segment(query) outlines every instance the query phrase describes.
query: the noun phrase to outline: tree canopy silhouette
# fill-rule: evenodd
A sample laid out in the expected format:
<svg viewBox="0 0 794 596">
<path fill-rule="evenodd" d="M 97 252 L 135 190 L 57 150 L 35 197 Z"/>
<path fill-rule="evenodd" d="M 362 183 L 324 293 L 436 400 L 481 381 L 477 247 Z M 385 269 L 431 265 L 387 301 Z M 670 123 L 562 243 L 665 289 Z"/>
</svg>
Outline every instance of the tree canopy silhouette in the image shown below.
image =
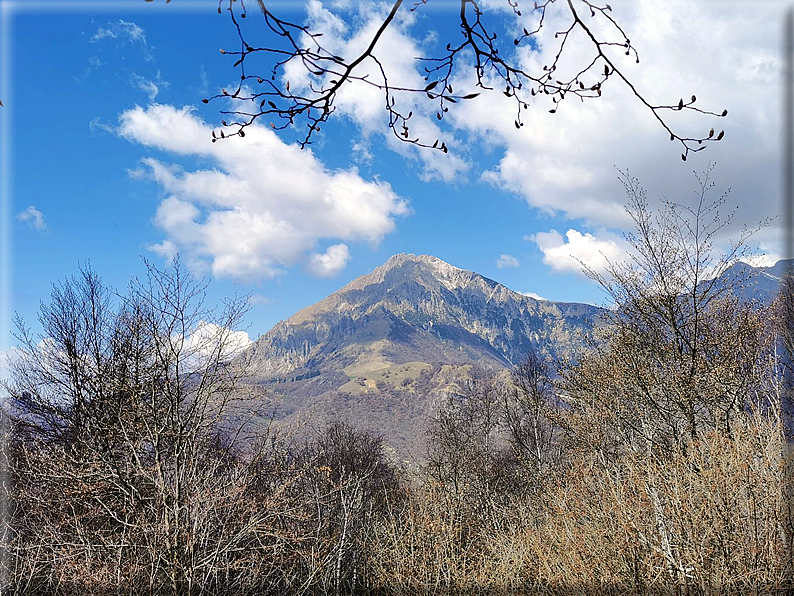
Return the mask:
<svg viewBox="0 0 794 596">
<path fill-rule="evenodd" d="M 682 150 L 682 159 L 723 138 L 724 131 L 716 132 L 714 126 L 703 134 L 691 136 L 677 131 L 670 117 L 672 112 L 690 111 L 713 117 L 725 117 L 728 111 L 701 108 L 694 94 L 661 102 L 652 100 L 648 91 L 638 87 L 610 52 L 617 50 L 639 63 L 639 52 L 608 3 L 603 5 L 585 0 L 547 0 L 535 3 L 526 10 L 518 0 L 505 0 L 514 18 L 521 19 L 523 11 L 534 16 L 534 28 L 525 27 L 519 22 L 506 26 L 497 9 L 488 10 L 478 0 L 461 0 L 449 17 L 457 20 L 459 32 L 439 41 L 444 50 L 438 55 L 416 57 L 425 76 L 422 86 L 398 86 L 380 58 L 379 42 L 401 11 L 420 11 L 433 0 L 419 0 L 410 5 L 401 0 L 395 0 L 363 50 L 347 56 L 336 55 L 324 41 L 325 32 L 288 19 L 263 0 L 257 0 L 252 11 L 244 0 L 219 0 L 218 14 L 227 13 L 239 37 L 240 49 L 219 51 L 233 58 L 239 77 L 236 87 L 204 99 L 204 104 L 219 98 L 236 100 L 233 109 L 223 110 L 223 126 L 212 140 L 245 135 L 245 129 L 263 117 L 274 130 L 297 130 L 300 146 L 305 148 L 336 110 L 339 91 L 349 82 L 382 90 L 389 128 L 400 141 L 448 153 L 444 139 L 425 138 L 412 132 L 412 113 L 401 106 L 400 98 L 414 93 L 437 105 L 435 117 L 441 121 L 455 103 L 477 99 L 483 92 L 500 92 L 515 101 L 514 123 L 517 129 L 524 127 L 522 116 L 531 105 L 542 104 L 554 115 L 567 97 L 590 101 L 602 97 L 602 89 L 613 80 L 621 82 Z M 548 60 L 531 69 L 516 50 L 524 46 L 535 52 L 541 43 L 555 44 Z M 559 10 L 566 25 L 554 33 L 553 40 L 539 38 L 554 10 Z M 452 80 L 473 70 L 474 88 L 453 90 Z M 308 85 L 291 85 L 287 72 L 307 77 Z"/>
</svg>

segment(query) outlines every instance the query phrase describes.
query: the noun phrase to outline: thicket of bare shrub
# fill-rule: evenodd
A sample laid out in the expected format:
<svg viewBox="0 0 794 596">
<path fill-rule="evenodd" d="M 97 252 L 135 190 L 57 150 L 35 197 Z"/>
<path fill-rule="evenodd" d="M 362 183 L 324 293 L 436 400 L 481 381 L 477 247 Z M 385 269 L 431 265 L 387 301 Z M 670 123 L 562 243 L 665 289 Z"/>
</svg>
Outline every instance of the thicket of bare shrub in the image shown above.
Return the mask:
<svg viewBox="0 0 794 596">
<path fill-rule="evenodd" d="M 692 445 L 686 454 L 679 452 L 662 461 L 631 453 L 609 464 L 594 455 L 577 458 L 542 495 L 515 498 L 498 510 L 499 525 L 483 524 L 448 507 L 441 488 L 429 484 L 414 494 L 410 506 L 380 526 L 375 572 L 381 583 L 405 594 L 425 590 L 447 591 L 473 589 L 556 594 L 645 593 L 775 593 L 786 588 L 791 562 L 790 535 L 794 527 L 784 489 L 791 481 L 782 457 L 782 430 L 779 421 L 757 412 L 741 422 L 730 439 L 712 431 Z"/>
<path fill-rule="evenodd" d="M 713 242 L 730 220 L 720 219 L 718 211 L 725 196 L 712 203 L 705 200 L 712 186 L 707 173 L 700 179 L 700 201 L 692 208 L 668 202 L 662 212 L 652 212 L 636 180 L 624 176 L 635 233 L 627 237 L 634 250 L 630 262 L 610 263 L 605 272 L 588 272 L 609 294 L 614 304 L 589 351 L 574 361 L 559 363 L 557 377 L 534 355 L 515 371 L 511 384 L 483 381 L 441 412 L 430 428 L 430 477 L 414 495 L 410 508 L 381 528 L 380 582 L 408 591 L 430 587 L 444 590 L 476 587 L 538 593 L 727 593 L 776 592 L 787 588 L 792 565 L 791 467 L 784 459 L 787 447 L 784 431 L 790 394 L 790 366 L 792 284 L 786 283 L 778 301 L 770 307 L 740 298 L 745 280 L 734 266 L 746 253 L 746 231 L 726 254 L 715 256 Z"/>
</svg>

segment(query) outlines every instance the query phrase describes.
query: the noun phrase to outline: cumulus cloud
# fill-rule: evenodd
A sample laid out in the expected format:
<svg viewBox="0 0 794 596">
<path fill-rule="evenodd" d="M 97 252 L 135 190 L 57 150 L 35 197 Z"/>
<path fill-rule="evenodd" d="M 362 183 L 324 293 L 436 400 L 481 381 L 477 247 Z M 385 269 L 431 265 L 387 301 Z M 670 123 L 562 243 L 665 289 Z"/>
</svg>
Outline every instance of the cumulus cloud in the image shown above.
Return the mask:
<svg viewBox="0 0 794 596">
<path fill-rule="evenodd" d="M 764 253 L 739 259 L 754 267 L 773 267 L 777 262 L 783 258 L 779 253 Z"/>
<path fill-rule="evenodd" d="M 151 244 L 146 245 L 146 249 L 159 255 L 169 265 L 173 263 L 179 253 L 179 250 L 176 244 L 170 240 L 166 239 L 159 243 Z"/>
<path fill-rule="evenodd" d="M 365 138 L 375 135 L 383 135 L 383 139 L 391 149 L 420 164 L 419 177 L 423 180 L 454 181 L 465 175 L 469 167 L 462 151 L 443 152 L 417 148 L 396 138 L 387 126 L 388 116 L 384 110 L 384 92 L 372 85 L 354 83 L 340 88 L 334 101 L 337 113 L 353 121 L 359 128 Z M 364 60 L 352 74 L 382 86 L 385 82 L 382 72 L 387 72 L 389 87 L 421 89 L 427 85 L 420 64 L 415 58 L 427 53 L 421 41 L 411 36 L 410 27 L 415 21 L 414 14 L 402 10 L 379 39 L 376 52 L 380 65 L 372 59 Z M 311 31 L 323 31 L 323 47 L 333 54 L 345 57 L 350 60 L 362 54 L 381 25 L 389 9 L 388 5 L 367 2 L 334 4 L 331 8 L 339 10 L 354 10 L 356 14 L 347 14 L 345 20 L 318 0 L 310 0 L 307 4 L 307 24 Z M 437 125 L 436 112 L 438 105 L 428 101 L 425 94 L 400 94 L 397 109 L 404 114 L 413 114 L 409 121 L 409 138 L 431 144 L 437 139 L 444 139 L 450 148 L 457 147 L 459 142 L 448 131 L 444 131 Z M 284 79 L 290 82 L 293 89 L 308 91 L 310 83 L 319 86 L 307 72 L 299 60 L 292 60 L 285 69 Z M 366 153 L 357 153 L 355 157 L 366 158 Z"/>
<path fill-rule="evenodd" d="M 533 292 L 521 292 L 522 295 L 541 301 L 547 301 L 547 299 Z"/>
<path fill-rule="evenodd" d="M 179 156 L 199 157 L 212 167 L 190 170 L 152 158 L 142 160 L 149 173 L 166 193 L 154 217 L 154 224 L 165 233 L 166 239 L 149 248 L 169 259 L 178 251 L 194 270 L 209 270 L 216 276 L 254 280 L 274 277 L 288 267 L 305 260 L 320 240 L 366 241 L 374 245 L 395 228 L 395 217 L 409 214 L 408 203 L 396 194 L 388 183 L 378 180 L 364 180 L 355 168 L 330 171 L 310 151 L 286 144 L 272 131 L 258 124 L 248 127 L 246 136 L 229 142 L 210 143 L 212 129 L 188 108 L 178 108 L 167 105 L 152 105 L 147 108 L 137 107 L 122 113 L 118 134 L 132 141 Z"/>
<path fill-rule="evenodd" d="M 187 358 L 189 367 L 203 366 L 208 360 L 217 358 L 221 361 L 228 361 L 238 355 L 249 346 L 252 342 L 247 332 L 240 330 L 235 331 L 212 323 L 202 321 L 185 340 L 184 349 Z"/>
<path fill-rule="evenodd" d="M 30 205 L 24 210 L 18 213 L 16 217 L 19 221 L 27 223 L 31 228 L 41 231 L 47 230 L 47 226 L 45 222 L 43 213 L 34 206 Z"/>
<path fill-rule="evenodd" d="M 785 258 L 781 251 L 781 242 L 759 242 L 757 253 L 749 255 L 742 260 L 755 267 L 772 267 L 779 261 Z"/>
<path fill-rule="evenodd" d="M 602 239 L 597 238 L 589 233 L 583 234 L 575 229 L 569 229 L 564 239 L 560 233 L 553 229 L 547 232 L 541 232 L 534 234 L 531 238 L 544 255 L 543 261 L 553 269 L 560 272 L 572 271 L 583 275 L 582 269 L 583 265 L 597 272 L 603 272 L 609 263 L 615 263 L 625 259 L 627 253 L 617 240 L 609 237 Z"/>
<path fill-rule="evenodd" d="M 328 247 L 327 251 L 321 254 L 317 253 L 313 253 L 310 257 L 307 266 L 308 271 L 317 277 L 328 278 L 335 277 L 343 270 L 350 258 L 348 247 L 344 244 L 337 244 Z"/>
<path fill-rule="evenodd" d="M 610 77 L 599 100 L 580 102 L 570 96 L 557 107 L 545 94 L 529 99 L 520 130 L 514 126 L 515 100 L 495 90 L 452 106 L 441 122 L 435 119 L 435 106 L 422 93 L 399 99 L 402 108 L 414 111 L 412 134 L 432 139 L 441 133 L 450 147 L 450 156 L 458 160 L 439 163 L 437 151 L 418 152 L 385 135 L 394 150 L 420 162 L 421 176 L 453 181 L 472 173 L 488 183 L 523 197 L 531 207 L 597 227 L 626 230 L 632 226 L 614 166 L 631 171 L 648 190 L 652 202 L 665 197 L 690 206 L 696 199 L 693 170 L 702 171 L 710 160 L 718 164 L 714 177 L 721 188 L 733 187 L 728 206 L 753 201 L 754 209 L 740 209 L 735 223 L 716 238 L 719 249 L 744 223 L 754 227 L 758 220 L 779 212 L 781 158 L 779 149 L 781 58 L 779 53 L 783 3 L 763 2 L 742 13 L 724 9 L 723 3 L 674 0 L 662 4 L 653 0 L 615 1 L 613 14 L 639 51 L 641 63 L 614 47 L 602 47 L 651 104 L 673 104 L 695 93 L 699 107 L 718 112 L 729 109 L 726 119 L 670 110 L 660 114 L 682 136 L 704 136 L 712 126 L 726 132 L 725 138 L 681 162 L 681 147 L 674 144 L 649 110 L 616 76 Z M 387 8 L 377 3 L 322 2 L 314 0 L 307 3 L 307 22 L 312 30 L 323 31 L 329 51 L 347 57 L 359 55 Z M 391 81 L 407 87 L 422 86 L 424 74 L 414 56 L 433 54 L 432 38 L 418 12 L 400 16 L 376 46 Z M 356 122 L 365 137 L 385 131 L 381 91 L 352 83 L 342 88 L 337 98 L 338 112 Z M 528 71 L 541 72 L 558 48 L 555 32 L 565 29 L 567 8 L 559 2 L 548 7 L 543 31 L 533 50 L 525 43 L 515 49 L 509 41 L 499 48 Z M 568 41 L 560 71 L 589 62 L 593 55 L 591 43 L 579 33 Z M 538 13 L 527 9 L 517 22 L 507 2 L 482 2 L 492 23 L 500 10 L 517 31 L 534 28 Z M 456 90 L 476 90 L 472 69 L 462 69 L 452 82 Z M 305 89 L 310 80 L 297 63 L 285 76 Z M 756 241 L 770 243 L 780 236 L 779 223 L 758 233 Z M 360 73 L 380 81 L 379 69 L 365 60 Z M 607 22 L 598 15 L 587 22 L 597 33 Z M 491 153 L 483 160 L 474 153 L 483 148 Z"/>
<path fill-rule="evenodd" d="M 640 52 L 641 64 L 615 50 L 611 56 L 644 96 L 655 104 L 673 104 L 696 93 L 698 106 L 719 112 L 729 109 L 726 119 L 673 111 L 661 113 L 674 129 L 685 136 L 704 136 L 712 126 L 727 133 L 724 139 L 681 162 L 680 151 L 651 114 L 615 76 L 609 80 L 600 99 L 582 103 L 568 97 L 552 116 L 548 110 L 554 107 L 545 95 L 535 99 L 523 117 L 524 125 L 519 131 L 506 115 L 516 107 L 513 100 L 495 92 L 450 109 L 449 119 L 495 151 L 499 163 L 482 172 L 482 180 L 521 196 L 533 207 L 608 228 L 627 229 L 632 225 L 622 207 L 625 201 L 616 178 L 615 166 L 630 170 L 648 190 L 652 202 L 665 197 L 691 206 L 695 200 L 696 181 L 691 170 L 703 171 L 710 160 L 718 164 L 713 176 L 719 187 L 733 189 L 728 205 L 753 203 L 753 209 L 739 209 L 735 226 L 726 229 L 717 242 L 723 245 L 744 223 L 754 227 L 759 219 L 779 213 L 781 160 L 779 149 L 781 58 L 779 52 L 783 4 L 766 1 L 739 15 L 717 3 L 675 0 L 661 4 L 650 0 L 615 3 L 613 13 Z M 516 56 L 525 67 L 535 70 L 555 52 L 554 33 L 562 28 L 561 11 L 550 10 L 537 53 L 519 47 Z M 587 42 L 577 37 L 565 48 L 571 63 L 582 60 L 589 51 Z M 780 235 L 779 226 L 764 229 L 756 240 L 770 242 Z M 456 83 L 459 88 L 469 87 L 471 79 Z M 526 10 L 524 19 L 535 18 Z"/>
<path fill-rule="evenodd" d="M 498 165 L 485 173 L 485 180 L 520 194 L 532 205 L 547 210 L 556 210 L 593 224 L 625 228 L 628 222 L 621 206 L 624 200 L 616 190 L 614 165 L 631 170 L 653 193 L 684 202 L 694 201 L 692 169 L 703 169 L 708 161 L 717 161 L 716 180 L 734 188 L 734 201 L 747 201 L 751 195 L 764 216 L 779 211 L 778 174 L 780 166 L 777 131 L 780 74 L 779 33 L 783 7 L 763 2 L 741 17 L 716 3 L 674 0 L 661 5 L 650 0 L 616 4 L 614 14 L 639 49 L 642 63 L 613 51 L 615 61 L 652 103 L 673 103 L 696 92 L 698 105 L 720 112 L 727 107 L 730 115 L 724 119 L 667 111 L 662 115 L 675 129 L 689 136 L 704 135 L 710 127 L 727 130 L 725 139 L 682 163 L 679 148 L 669 141 L 651 113 L 617 79 L 610 79 L 600 100 L 584 103 L 565 101 L 552 116 L 541 99 L 526 112 L 525 126 L 519 131 L 503 113 L 511 99 L 495 94 L 490 101 L 470 101 L 454 112 L 457 123 L 479 135 L 496 135 L 504 150 Z M 526 67 L 548 62 L 549 54 L 556 47 L 551 38 L 542 39 L 539 53 L 525 52 L 519 56 Z M 559 30 L 560 14 L 549 12 L 546 34 Z M 582 60 L 587 43 L 570 45 L 571 59 Z M 759 216 L 758 209 L 739 214 L 748 222 Z"/>
<path fill-rule="evenodd" d="M 497 268 L 501 269 L 508 268 L 517 268 L 520 264 L 519 260 L 515 257 L 511 255 L 507 254 L 501 254 L 499 258 L 496 260 L 496 264 Z"/>
</svg>

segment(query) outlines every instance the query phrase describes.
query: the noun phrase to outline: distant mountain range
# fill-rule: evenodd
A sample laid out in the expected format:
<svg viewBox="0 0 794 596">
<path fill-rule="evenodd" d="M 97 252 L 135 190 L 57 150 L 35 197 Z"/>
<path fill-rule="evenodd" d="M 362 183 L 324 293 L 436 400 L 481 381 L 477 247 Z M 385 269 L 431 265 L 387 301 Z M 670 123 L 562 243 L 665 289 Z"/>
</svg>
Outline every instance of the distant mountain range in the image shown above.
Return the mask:
<svg viewBox="0 0 794 596">
<path fill-rule="evenodd" d="M 440 400 L 470 375 L 473 366 L 494 370 L 510 368 L 532 349 L 551 356 L 570 354 L 583 345 L 584 338 L 597 322 L 602 309 L 588 304 L 545 301 L 523 295 L 479 274 L 453 266 L 433 256 L 398 254 L 369 274 L 357 278 L 332 295 L 277 324 L 250 347 L 253 379 L 280 399 L 277 417 L 292 422 L 305 415 L 320 422 L 336 415 L 385 434 L 388 443 L 402 451 L 415 445 L 425 419 L 434 412 Z M 769 268 L 756 268 L 740 263 L 726 273 L 726 280 L 735 274 L 752 278 L 744 294 L 767 302 L 774 296 L 786 264 L 782 261 Z"/>
<path fill-rule="evenodd" d="M 766 304 L 772 301 L 777 294 L 781 283 L 788 267 L 794 267 L 794 260 L 779 260 L 773 266 L 765 267 L 754 267 L 743 262 L 736 263 L 721 276 L 720 282 L 737 286 L 730 283 L 736 280 L 746 280 L 746 283 L 739 284 L 739 294 L 742 298 L 757 300 Z"/>
</svg>

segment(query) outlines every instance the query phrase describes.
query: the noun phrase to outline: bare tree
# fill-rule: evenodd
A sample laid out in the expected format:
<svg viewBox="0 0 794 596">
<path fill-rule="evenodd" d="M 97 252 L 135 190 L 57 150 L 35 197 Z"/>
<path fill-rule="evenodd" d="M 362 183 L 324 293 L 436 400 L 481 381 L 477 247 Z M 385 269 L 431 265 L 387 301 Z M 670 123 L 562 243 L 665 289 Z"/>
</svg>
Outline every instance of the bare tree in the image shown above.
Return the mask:
<svg viewBox="0 0 794 596">
<path fill-rule="evenodd" d="M 538 482 L 553 464 L 559 462 L 561 445 L 559 429 L 555 421 L 559 400 L 553 382 L 551 366 L 537 352 L 531 351 L 514 369 L 512 375 L 512 386 L 503 391 L 502 404 L 502 413 L 508 441 L 514 451 Z"/>
<path fill-rule="evenodd" d="M 611 434 L 598 439 L 606 449 L 629 445 L 639 449 L 649 443 L 666 449 L 697 439 L 703 430 L 713 429 L 730 436 L 734 419 L 752 402 L 759 379 L 766 374 L 764 358 L 770 347 L 770 335 L 761 306 L 743 301 L 738 294 L 753 270 L 734 266 L 752 252 L 746 242 L 754 230 L 745 229 L 723 255 L 714 249 L 715 236 L 733 220 L 719 216 L 726 197 L 709 202 L 706 197 L 713 188 L 708 169 L 699 179 L 699 200 L 693 208 L 667 201 L 664 210 L 655 213 L 649 208 L 644 190 L 628 175 L 622 176 L 629 199 L 628 212 L 635 224 L 635 232 L 626 236 L 633 250 L 628 261 L 610 263 L 604 274 L 585 267 L 589 276 L 601 284 L 615 305 L 609 312 L 594 351 L 565 373 L 563 387 L 567 399 L 590 412 L 585 417 L 591 425 L 605 417 L 616 422 Z"/>
<path fill-rule="evenodd" d="M 220 311 L 204 307 L 205 285 L 192 279 L 178 264 L 164 271 L 149 265 L 145 279 L 132 283 L 126 296 L 116 296 L 90 269 L 54 287 L 50 303 L 41 305 L 41 335 L 34 335 L 19 321 L 20 356 L 13 364 L 7 403 L 13 426 L 8 458 L 10 474 L 2 488 L 11 507 L 7 530 L 12 547 L 6 560 L 9 590 L 23 592 L 34 590 L 80 592 L 136 585 L 141 589 L 177 594 L 226 589 L 289 583 L 269 556 L 290 550 L 283 545 L 295 543 L 284 524 L 287 487 L 296 480 L 283 477 L 290 467 L 267 463 L 280 460 L 278 443 L 268 427 L 253 429 L 247 422 L 261 414 L 262 396 L 241 385 L 246 362 L 233 338 L 246 308 L 244 298 L 230 299 Z"/>
<path fill-rule="evenodd" d="M 378 520 L 385 512 L 389 500 L 393 506 L 399 497 L 400 479 L 395 469 L 385 458 L 382 437 L 340 420 L 330 422 L 314 439 L 304 445 L 299 455 L 303 468 L 308 471 L 301 483 L 305 492 L 304 501 L 310 509 L 318 563 L 312 565 L 317 571 L 317 584 L 323 592 L 339 593 L 356 593 L 367 586 L 371 535 Z"/>
<path fill-rule="evenodd" d="M 497 523 L 502 513 L 499 508 L 516 496 L 539 492 L 554 466 L 560 462 L 561 437 L 555 414 L 559 401 L 552 383 L 551 371 L 547 363 L 534 353 L 530 353 L 512 372 L 509 378 L 500 375 L 476 372 L 459 393 L 451 393 L 430 422 L 428 432 L 426 469 L 429 482 L 444 489 L 461 515 L 474 515 Z"/>
<path fill-rule="evenodd" d="M 515 101 L 515 127 L 522 128 L 522 113 L 540 100 L 547 104 L 550 113 L 557 113 L 564 99 L 574 97 L 583 101 L 599 98 L 610 79 L 618 79 L 651 114 L 668 136 L 683 148 L 682 159 L 723 138 L 724 132 L 715 133 L 714 127 L 703 135 L 688 136 L 675 132 L 666 115 L 672 111 L 691 111 L 722 118 L 728 110 L 714 111 L 698 107 L 696 95 L 666 103 L 655 102 L 629 79 L 609 50 L 617 50 L 639 63 L 639 52 L 623 28 L 612 15 L 612 6 L 584 0 L 545 0 L 524 11 L 535 16 L 535 26 L 531 29 L 517 25 L 522 32 L 514 38 L 510 28 L 500 29 L 500 16 L 475 0 L 461 0 L 453 17 L 459 26 L 459 36 L 449 39 L 441 55 L 415 58 L 423 65 L 426 84 L 420 87 L 403 87 L 392 81 L 378 56 L 378 43 L 401 10 L 420 11 L 429 0 L 419 0 L 406 9 L 403 0 L 395 0 L 364 50 L 353 56 L 337 56 L 323 45 L 322 32 L 282 17 L 263 0 L 257 0 L 251 16 L 244 0 L 219 0 L 218 13 L 225 8 L 239 36 L 240 50 L 220 50 L 234 59 L 234 65 L 239 71 L 239 82 L 235 89 L 204 99 L 229 98 L 239 101 L 243 107 L 220 112 L 225 115 L 218 137 L 244 136 L 246 127 L 264 117 L 272 128 L 280 130 L 306 126 L 306 133 L 296 131 L 302 147 L 306 146 L 335 110 L 338 91 L 349 82 L 381 89 L 389 128 L 400 141 L 448 152 L 445 141 L 416 137 L 410 130 L 412 112 L 401 109 L 397 98 L 406 94 L 418 94 L 437 104 L 436 117 L 441 121 L 452 105 L 475 98 L 483 91 L 501 92 Z M 559 10 L 568 22 L 545 43 L 556 44 L 551 60 L 536 70 L 527 70 L 513 50 L 521 46 L 535 47 L 549 12 Z M 474 70 L 475 89 L 453 91 L 452 80 L 469 69 Z M 309 78 L 309 88 L 292 88 L 286 74 L 288 69 L 303 71 Z M 578 63 L 563 60 L 573 44 L 590 48 L 589 55 Z M 523 15 L 519 0 L 505 0 L 517 20 Z M 263 42 L 250 41 L 261 35 Z"/>
<path fill-rule="evenodd" d="M 504 521 L 503 510 L 516 495 L 532 492 L 537 488 L 537 466 L 526 460 L 512 433 L 521 414 L 514 409 L 513 393 L 515 389 L 510 381 L 500 376 L 475 370 L 473 376 L 458 392 L 452 393 L 430 421 L 427 434 L 426 483 L 434 489 L 458 530 L 455 542 L 463 549 L 470 539 L 465 520 L 475 520 L 487 526 L 498 526 Z M 510 407 L 509 415 L 504 411 Z"/>
<path fill-rule="evenodd" d="M 450 487 L 453 493 L 457 495 L 491 492 L 487 488 L 491 481 L 490 472 L 499 446 L 500 416 L 500 394 L 494 379 L 477 372 L 473 378 L 458 392 L 450 393 L 445 403 L 430 422 L 428 430 L 428 466 L 432 478 Z"/>
<path fill-rule="evenodd" d="M 780 284 L 780 291 L 775 304 L 777 326 L 780 340 L 780 355 L 779 359 L 780 365 L 780 371 L 783 377 L 783 394 L 781 398 L 783 411 L 784 425 L 789 439 L 794 436 L 794 277 L 789 265 Z"/>
</svg>

